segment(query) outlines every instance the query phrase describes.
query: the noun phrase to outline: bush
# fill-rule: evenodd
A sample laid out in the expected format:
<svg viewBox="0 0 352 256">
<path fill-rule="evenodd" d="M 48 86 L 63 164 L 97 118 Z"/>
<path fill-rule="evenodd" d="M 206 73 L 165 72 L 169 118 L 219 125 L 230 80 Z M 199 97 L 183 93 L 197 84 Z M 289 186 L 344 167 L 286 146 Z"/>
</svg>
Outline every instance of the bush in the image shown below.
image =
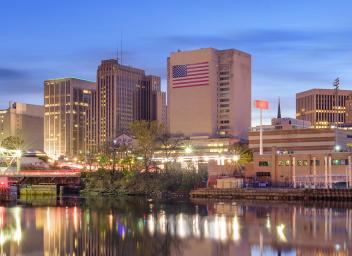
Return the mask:
<svg viewBox="0 0 352 256">
<path fill-rule="evenodd" d="M 201 169 L 197 170 L 193 169 L 171 169 L 166 172 L 154 173 L 143 173 L 127 171 L 117 172 L 107 171 L 101 169 L 95 172 L 86 172 L 82 174 L 83 193 L 120 194 L 148 194 L 162 192 L 188 192 L 193 189 L 204 185 L 207 178 L 207 169 Z"/>
</svg>

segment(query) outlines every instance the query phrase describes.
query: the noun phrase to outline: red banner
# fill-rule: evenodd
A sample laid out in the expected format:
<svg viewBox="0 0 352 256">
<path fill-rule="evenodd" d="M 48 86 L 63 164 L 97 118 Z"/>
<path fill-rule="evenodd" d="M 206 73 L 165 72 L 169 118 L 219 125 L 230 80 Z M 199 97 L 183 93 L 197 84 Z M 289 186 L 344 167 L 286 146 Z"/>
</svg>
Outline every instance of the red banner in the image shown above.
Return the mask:
<svg viewBox="0 0 352 256">
<path fill-rule="evenodd" d="M 264 100 L 256 100 L 255 103 L 255 107 L 259 109 L 268 109 L 269 107 L 269 102 Z"/>
</svg>

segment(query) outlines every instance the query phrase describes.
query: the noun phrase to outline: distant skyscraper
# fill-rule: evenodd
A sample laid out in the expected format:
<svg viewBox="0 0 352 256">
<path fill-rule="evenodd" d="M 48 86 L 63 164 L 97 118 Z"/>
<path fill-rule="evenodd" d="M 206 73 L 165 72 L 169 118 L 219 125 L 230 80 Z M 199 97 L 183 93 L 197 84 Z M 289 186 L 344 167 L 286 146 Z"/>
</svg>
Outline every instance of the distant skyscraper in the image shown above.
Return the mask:
<svg viewBox="0 0 352 256">
<path fill-rule="evenodd" d="M 326 128 L 335 125 L 336 121 L 338 125 L 346 124 L 346 101 L 348 96 L 352 94 L 352 90 L 338 90 L 338 96 L 336 100 L 335 89 L 312 89 L 302 92 L 296 94 L 296 118 L 298 119 L 310 121 L 313 127 L 318 128 Z"/>
<path fill-rule="evenodd" d="M 44 130 L 44 107 L 39 105 L 35 105 L 15 102 L 16 103 L 10 103 L 9 108 L 0 111 L 0 143 L 5 138 L 9 136 L 13 136 L 21 138 L 24 142 L 24 149 L 26 150 L 30 149 L 39 150 L 44 150 L 43 128 Z"/>
<path fill-rule="evenodd" d="M 109 60 L 103 60 L 99 66 L 97 72 L 96 114 L 96 123 L 95 136 L 96 146 L 103 146 L 109 141 L 128 129 L 131 122 L 135 120 L 159 120 L 157 115 L 160 111 L 159 108 L 165 107 L 162 103 L 158 104 L 157 96 L 160 92 L 160 77 L 154 76 L 146 76 L 144 70 L 122 65 L 115 59 Z"/>
<path fill-rule="evenodd" d="M 246 138 L 248 129 L 251 124 L 251 55 L 234 49 L 220 50 L 209 48 L 190 51 L 179 51 L 171 54 L 168 60 L 168 126 L 171 133 L 182 133 L 187 136 L 201 136 L 203 135 L 212 137 L 223 136 Z"/>
<path fill-rule="evenodd" d="M 65 156 L 71 158 L 85 152 L 87 148 L 88 126 L 89 121 L 88 117 L 90 113 L 89 111 L 89 107 L 92 102 L 92 94 L 95 90 L 95 83 L 89 81 L 73 78 L 64 78 L 58 79 L 48 80 L 44 82 L 45 122 L 44 123 L 44 147 L 45 151 L 49 156 L 56 157 Z"/>
</svg>

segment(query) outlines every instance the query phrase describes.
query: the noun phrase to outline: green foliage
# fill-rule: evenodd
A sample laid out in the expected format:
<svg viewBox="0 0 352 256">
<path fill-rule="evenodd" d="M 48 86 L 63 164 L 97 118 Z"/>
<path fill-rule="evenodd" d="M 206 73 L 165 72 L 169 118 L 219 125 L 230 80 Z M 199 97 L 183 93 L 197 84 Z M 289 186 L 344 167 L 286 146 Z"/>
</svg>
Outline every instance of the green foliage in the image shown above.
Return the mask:
<svg viewBox="0 0 352 256">
<path fill-rule="evenodd" d="M 82 174 L 83 192 L 92 194 L 111 194 L 115 195 L 122 194 L 135 194 L 146 195 L 161 192 L 188 192 L 193 189 L 204 185 L 207 178 L 207 169 L 201 169 L 197 170 L 171 169 L 167 172 L 155 173 L 142 173 L 134 171 L 113 172 L 100 169 L 96 172 L 87 172 Z"/>
<path fill-rule="evenodd" d="M 1 147 L 11 150 L 15 150 L 22 149 L 23 147 L 24 142 L 21 138 L 14 136 L 9 136 L 2 140 L 1 145 Z"/>
<path fill-rule="evenodd" d="M 163 129 L 163 126 L 156 121 L 149 122 L 144 120 L 141 120 L 132 122 L 130 126 L 130 130 L 132 134 L 137 141 L 137 144 L 135 148 L 135 153 L 141 156 L 143 160 L 144 166 L 145 171 L 148 172 L 148 167 L 150 166 L 152 157 L 157 143 L 157 139 L 159 135 Z"/>
</svg>

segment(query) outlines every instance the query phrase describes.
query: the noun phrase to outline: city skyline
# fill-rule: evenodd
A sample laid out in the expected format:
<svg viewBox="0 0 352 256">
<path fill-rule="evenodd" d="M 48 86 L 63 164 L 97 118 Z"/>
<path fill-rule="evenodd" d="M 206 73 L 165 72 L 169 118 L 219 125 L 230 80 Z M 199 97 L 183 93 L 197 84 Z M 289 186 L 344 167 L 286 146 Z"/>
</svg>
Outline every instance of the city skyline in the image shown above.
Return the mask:
<svg viewBox="0 0 352 256">
<path fill-rule="evenodd" d="M 5 14 L 0 18 L 2 25 L 1 32 L 3 36 L 0 65 L 0 87 L 4 92 L 0 96 L 0 107 L 6 107 L 9 101 L 18 101 L 43 105 L 43 80 L 61 77 L 76 77 L 95 81 L 97 67 L 101 60 L 116 57 L 122 36 L 122 63 L 144 69 L 149 73 L 161 76 L 162 89 L 166 90 L 166 59 L 170 52 L 208 47 L 221 48 L 233 48 L 248 52 L 252 55 L 253 66 L 252 99 L 267 99 L 271 102 L 270 110 L 265 113 L 266 121 L 275 115 L 277 98 L 281 96 L 283 116 L 295 117 L 295 93 L 314 88 L 331 88 L 333 81 L 337 76 L 341 76 L 341 89 L 350 89 L 352 64 L 349 46 L 351 26 L 348 14 L 350 3 L 341 0 L 339 5 L 326 1 L 321 1 L 317 10 L 314 3 L 308 3 L 301 1 L 281 4 L 276 1 L 268 1 L 264 3 L 243 1 L 234 3 L 226 1 L 219 5 L 206 0 L 200 5 L 196 3 L 187 3 L 187 9 L 181 11 L 170 3 L 162 2 L 152 5 L 110 1 L 103 5 L 79 1 L 54 4 L 41 1 L 31 2 L 14 1 L 1 4 Z M 258 113 L 253 108 L 252 125 L 256 124 Z M 23 18 L 18 19 L 13 16 L 14 11 Z M 126 11 L 134 8 L 134 15 Z M 187 2 L 181 2 L 182 7 Z"/>
</svg>

